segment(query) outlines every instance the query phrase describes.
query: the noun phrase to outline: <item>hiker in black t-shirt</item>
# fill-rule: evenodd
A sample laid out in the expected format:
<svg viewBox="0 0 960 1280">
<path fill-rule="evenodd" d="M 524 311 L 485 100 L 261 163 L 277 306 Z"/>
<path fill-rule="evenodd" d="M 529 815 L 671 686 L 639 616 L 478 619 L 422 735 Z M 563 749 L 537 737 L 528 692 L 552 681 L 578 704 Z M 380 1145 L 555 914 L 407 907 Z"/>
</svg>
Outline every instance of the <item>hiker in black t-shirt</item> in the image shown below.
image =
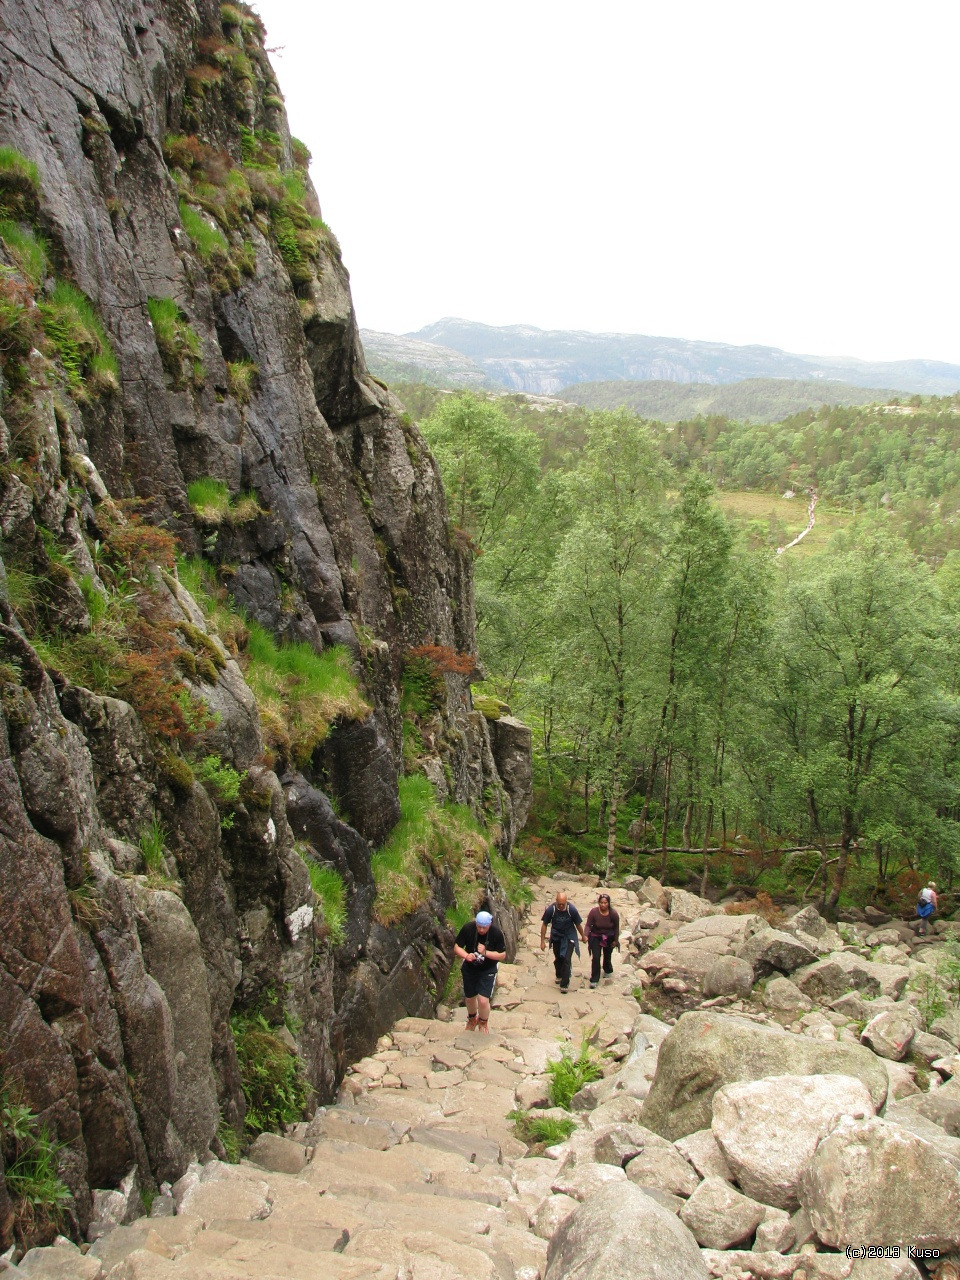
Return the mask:
<svg viewBox="0 0 960 1280">
<path fill-rule="evenodd" d="M 546 950 L 546 928 L 550 924 L 550 943 L 554 954 L 555 980 L 564 994 L 569 990 L 573 951 L 579 956 L 579 940 L 586 941 L 582 926 L 582 917 L 574 904 L 568 902 L 567 893 L 561 890 L 557 892 L 555 902 L 548 906 L 542 916 L 541 937 L 541 950 Z"/>
<path fill-rule="evenodd" d="M 455 955 L 463 961 L 461 968 L 467 1014 L 466 1029 L 487 1032 L 492 998 L 497 974 L 498 962 L 506 958 L 505 940 L 501 930 L 493 924 L 493 917 L 488 911 L 480 911 L 472 921 L 463 926 L 457 936 L 454 949 Z"/>
</svg>

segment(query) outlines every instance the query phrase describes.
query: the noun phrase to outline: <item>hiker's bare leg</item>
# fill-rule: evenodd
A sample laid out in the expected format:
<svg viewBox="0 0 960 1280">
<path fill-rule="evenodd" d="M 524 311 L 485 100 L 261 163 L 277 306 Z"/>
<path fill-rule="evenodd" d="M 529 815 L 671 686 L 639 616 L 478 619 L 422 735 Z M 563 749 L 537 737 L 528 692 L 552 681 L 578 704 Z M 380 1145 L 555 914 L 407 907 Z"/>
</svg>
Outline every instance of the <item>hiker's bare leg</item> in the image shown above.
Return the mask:
<svg viewBox="0 0 960 1280">
<path fill-rule="evenodd" d="M 475 996 L 465 998 L 467 1014 L 467 1028 L 473 1030 L 476 1026 L 478 1010 L 478 1001 L 479 997 Z"/>
<path fill-rule="evenodd" d="M 490 1016 L 491 1005 L 489 999 L 483 996 L 477 997 L 478 1006 L 478 1021 L 479 1029 L 486 1031 L 488 1028 L 487 1024 Z"/>
</svg>

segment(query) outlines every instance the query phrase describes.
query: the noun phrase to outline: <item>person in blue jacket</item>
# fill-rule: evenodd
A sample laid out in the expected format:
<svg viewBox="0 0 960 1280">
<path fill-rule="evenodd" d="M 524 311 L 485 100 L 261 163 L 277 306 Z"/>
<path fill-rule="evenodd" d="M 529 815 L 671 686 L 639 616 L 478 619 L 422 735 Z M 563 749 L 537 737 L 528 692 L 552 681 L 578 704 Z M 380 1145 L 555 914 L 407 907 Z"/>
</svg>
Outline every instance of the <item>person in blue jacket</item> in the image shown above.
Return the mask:
<svg viewBox="0 0 960 1280">
<path fill-rule="evenodd" d="M 930 881 L 920 892 L 917 903 L 916 912 L 919 918 L 918 933 L 923 935 L 927 934 L 929 927 L 938 905 L 935 881 Z"/>
<path fill-rule="evenodd" d="M 553 951 L 556 983 L 560 986 L 561 994 L 569 990 L 573 953 L 580 954 L 578 935 L 580 941 L 586 942 L 580 913 L 574 904 L 568 902 L 566 891 L 557 891 L 555 902 L 548 906 L 542 916 L 541 939 L 541 950 L 546 950 L 546 929 L 550 925 L 550 944 Z"/>
</svg>

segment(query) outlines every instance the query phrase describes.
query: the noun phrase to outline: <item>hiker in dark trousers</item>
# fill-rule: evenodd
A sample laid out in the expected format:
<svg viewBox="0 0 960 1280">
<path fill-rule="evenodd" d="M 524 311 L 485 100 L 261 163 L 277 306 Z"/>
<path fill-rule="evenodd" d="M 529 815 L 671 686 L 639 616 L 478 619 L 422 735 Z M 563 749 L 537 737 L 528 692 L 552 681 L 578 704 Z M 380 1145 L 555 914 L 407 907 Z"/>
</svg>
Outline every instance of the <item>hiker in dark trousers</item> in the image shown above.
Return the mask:
<svg viewBox="0 0 960 1280">
<path fill-rule="evenodd" d="M 473 920 L 462 927 L 456 938 L 454 953 L 464 962 L 461 967 L 467 1016 L 466 1029 L 487 1032 L 492 999 L 498 968 L 498 962 L 506 958 L 505 940 L 501 930 L 493 924 L 493 917 L 488 911 L 480 911 Z"/>
<path fill-rule="evenodd" d="M 580 955 L 578 938 L 586 943 L 582 925 L 582 918 L 575 905 L 569 902 L 565 891 L 557 891 L 555 902 L 547 907 L 542 917 L 541 938 L 541 950 L 546 950 L 546 928 L 550 924 L 550 944 L 553 951 L 556 979 L 562 994 L 569 990 L 573 952 Z"/>
<path fill-rule="evenodd" d="M 619 948 L 619 914 L 612 908 L 609 894 L 601 893 L 598 899 L 598 904 L 589 911 L 586 923 L 587 942 L 591 958 L 591 973 L 590 988 L 595 989 L 599 983 L 602 959 L 604 974 L 608 976 L 613 973 L 612 958 L 613 947 Z"/>
</svg>

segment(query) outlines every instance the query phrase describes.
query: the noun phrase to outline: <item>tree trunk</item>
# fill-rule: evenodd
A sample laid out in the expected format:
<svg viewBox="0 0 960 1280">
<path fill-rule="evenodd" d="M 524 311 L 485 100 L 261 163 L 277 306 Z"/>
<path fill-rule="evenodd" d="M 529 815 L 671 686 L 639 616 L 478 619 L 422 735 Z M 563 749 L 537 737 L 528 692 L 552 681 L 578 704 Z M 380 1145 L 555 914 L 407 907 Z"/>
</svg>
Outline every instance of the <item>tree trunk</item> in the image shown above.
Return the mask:
<svg viewBox="0 0 960 1280">
<path fill-rule="evenodd" d="M 843 888 L 854 836 L 853 827 L 853 813 L 846 807 L 842 812 L 841 825 L 841 837 L 840 848 L 834 871 L 833 882 L 830 892 L 825 904 L 825 908 L 828 918 L 835 918 L 840 895 Z"/>
<path fill-rule="evenodd" d="M 661 832 L 661 844 L 662 856 L 660 870 L 661 879 L 665 876 L 667 861 L 667 847 L 669 816 L 670 786 L 672 759 L 672 748 L 668 753 L 666 763 L 664 785 L 663 814 Z"/>
<path fill-rule="evenodd" d="M 619 785 L 615 783 L 612 791 L 607 820 L 607 836 L 604 877 L 604 882 L 609 884 L 614 868 L 614 856 L 616 848 L 617 818 L 619 803 Z"/>
</svg>

